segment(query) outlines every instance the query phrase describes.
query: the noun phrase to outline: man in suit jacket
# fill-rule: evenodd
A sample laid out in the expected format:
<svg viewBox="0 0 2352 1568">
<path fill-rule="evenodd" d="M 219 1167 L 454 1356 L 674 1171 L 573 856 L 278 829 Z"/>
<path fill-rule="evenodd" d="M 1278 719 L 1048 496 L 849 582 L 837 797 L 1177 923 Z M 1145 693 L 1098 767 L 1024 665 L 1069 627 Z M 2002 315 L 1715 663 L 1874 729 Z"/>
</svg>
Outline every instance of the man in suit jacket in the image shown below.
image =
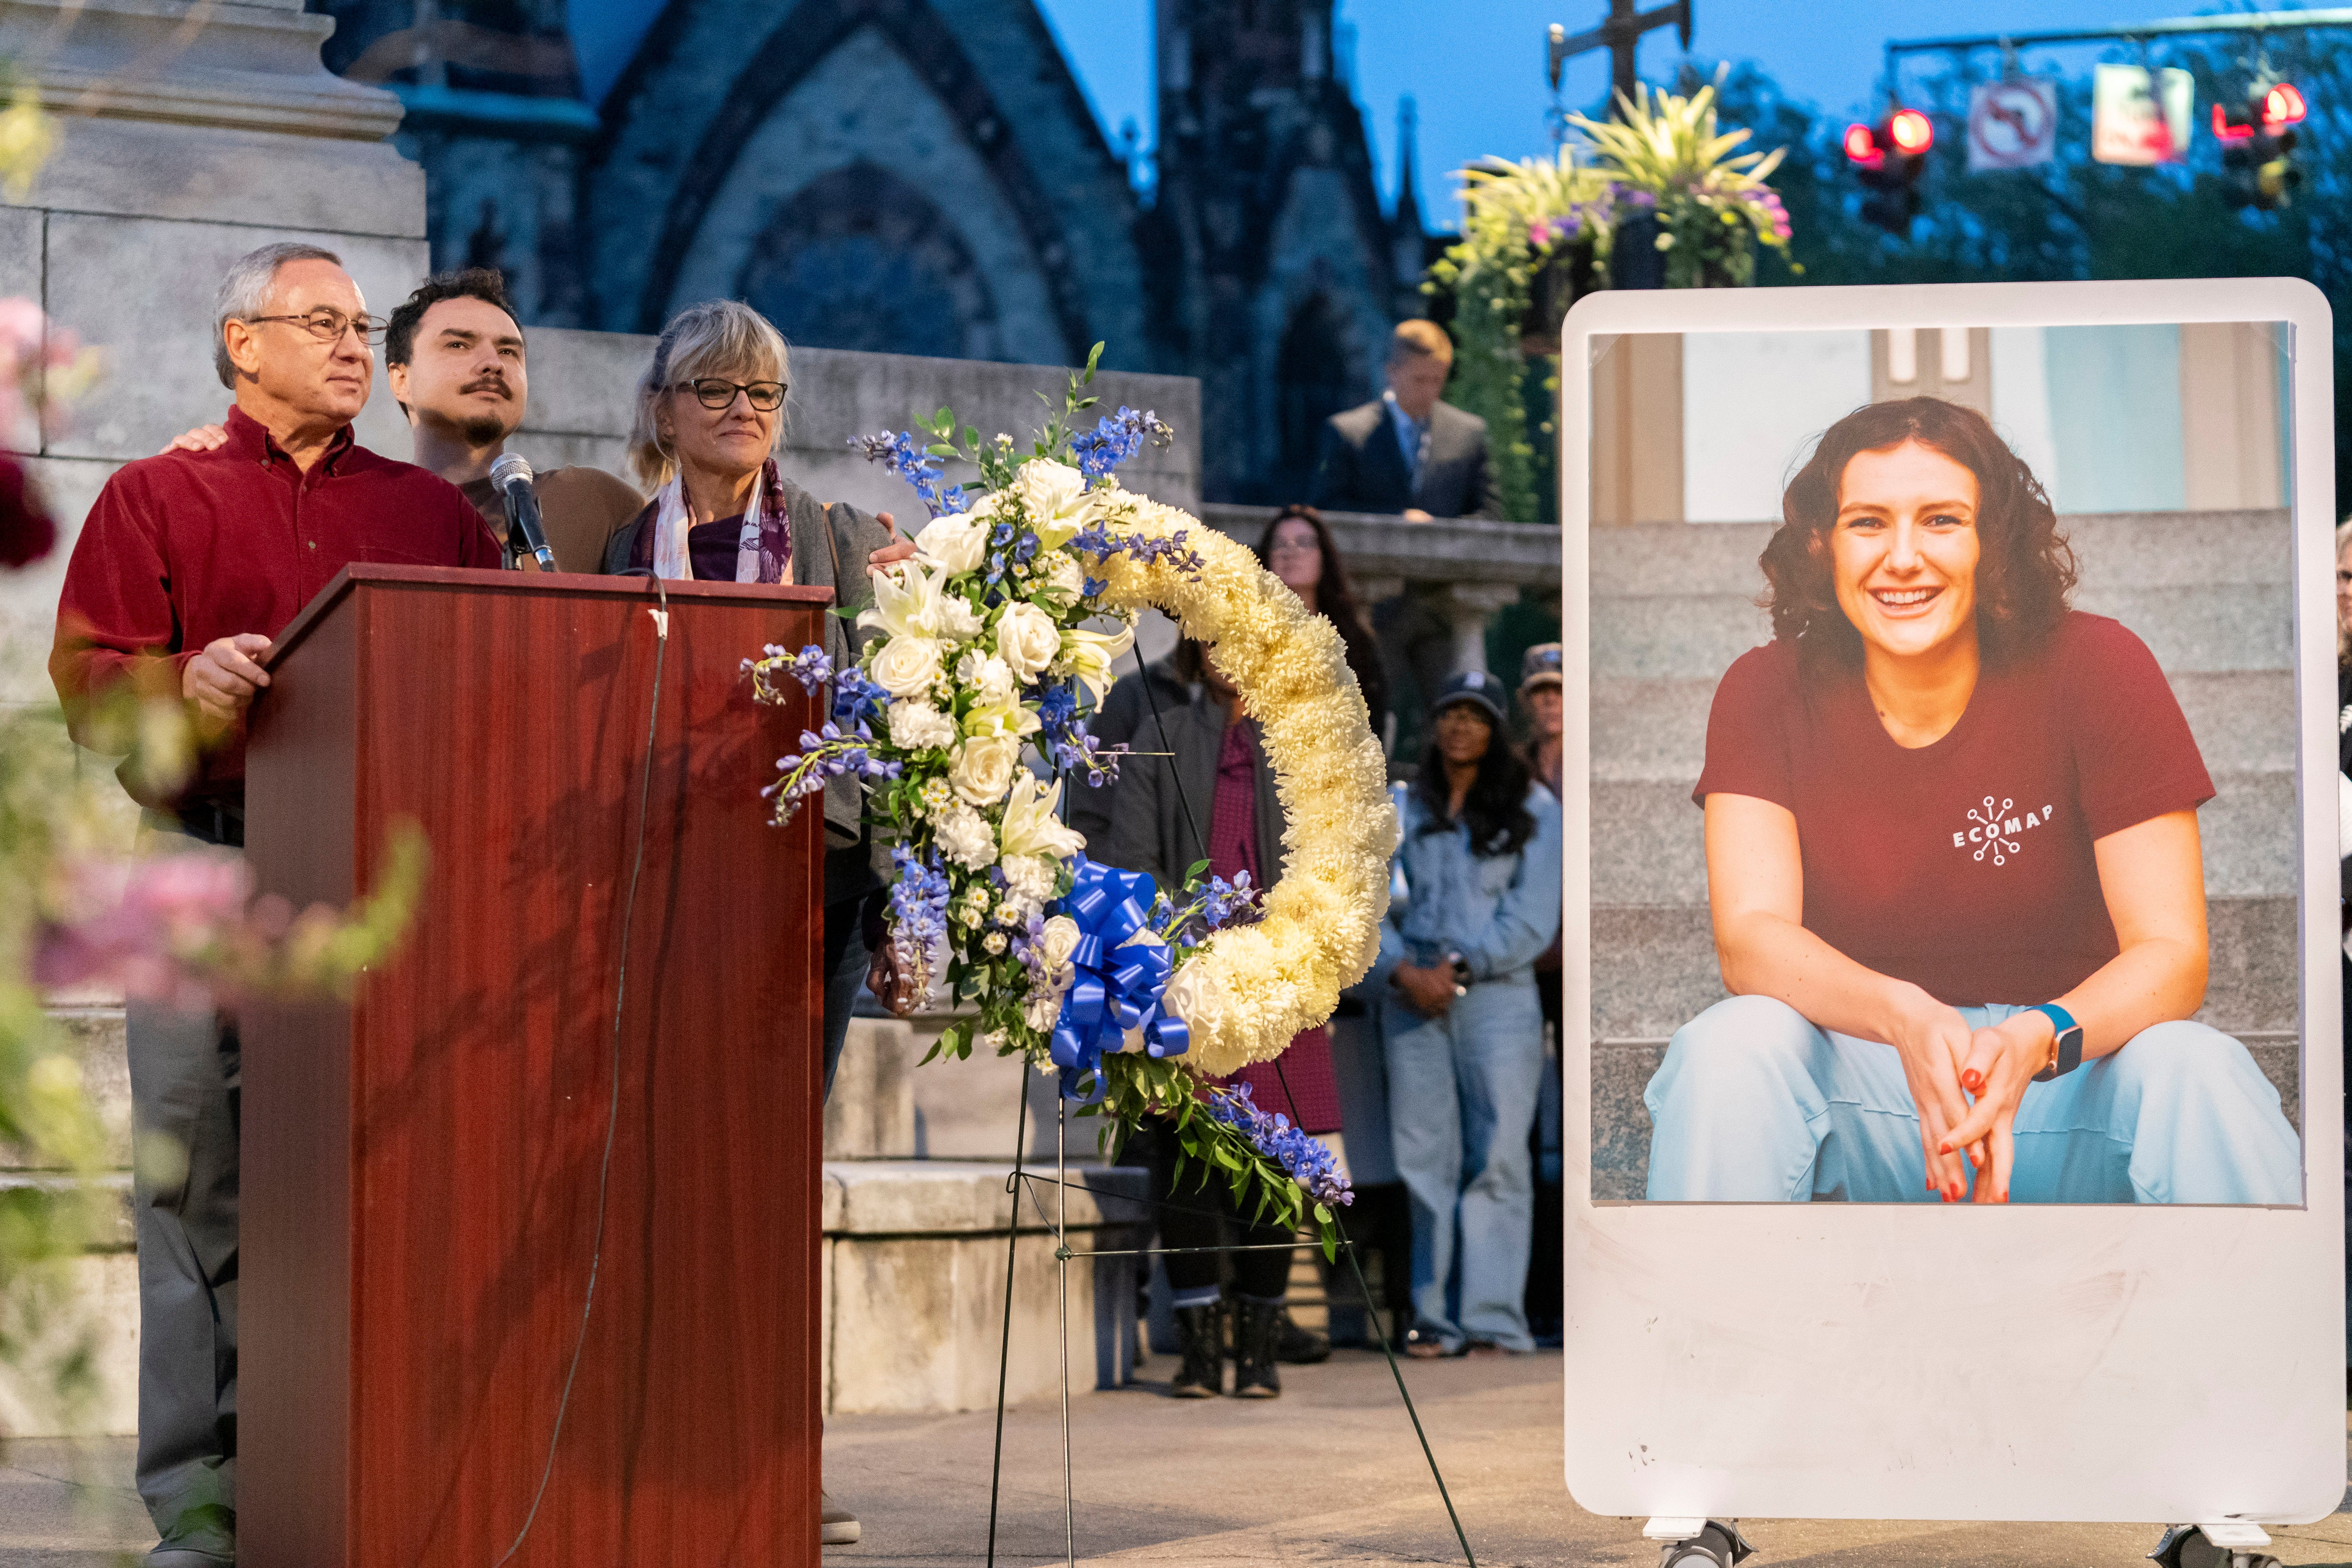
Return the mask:
<svg viewBox="0 0 2352 1568">
<path fill-rule="evenodd" d="M 1399 514 L 1415 521 L 1444 517 L 1499 517 L 1499 498 L 1488 460 L 1485 421 L 1439 400 L 1454 362 L 1452 345 L 1443 329 L 1425 320 L 1410 320 L 1396 327 L 1386 367 L 1388 385 L 1381 399 L 1332 416 L 1323 427 L 1309 503 L 1320 509 Z"/>
</svg>

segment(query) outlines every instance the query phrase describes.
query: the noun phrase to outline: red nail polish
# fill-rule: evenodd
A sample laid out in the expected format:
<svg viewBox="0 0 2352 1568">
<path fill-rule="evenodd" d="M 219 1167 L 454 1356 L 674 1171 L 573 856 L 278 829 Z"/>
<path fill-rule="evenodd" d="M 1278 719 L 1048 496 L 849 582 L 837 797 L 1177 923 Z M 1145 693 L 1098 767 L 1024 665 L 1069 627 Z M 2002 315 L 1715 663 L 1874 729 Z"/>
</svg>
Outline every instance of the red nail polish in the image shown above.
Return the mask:
<svg viewBox="0 0 2352 1568">
<path fill-rule="evenodd" d="M 1948 1142 L 1939 1145 L 1939 1152 L 1948 1155 L 1952 1152 L 1952 1146 Z"/>
</svg>

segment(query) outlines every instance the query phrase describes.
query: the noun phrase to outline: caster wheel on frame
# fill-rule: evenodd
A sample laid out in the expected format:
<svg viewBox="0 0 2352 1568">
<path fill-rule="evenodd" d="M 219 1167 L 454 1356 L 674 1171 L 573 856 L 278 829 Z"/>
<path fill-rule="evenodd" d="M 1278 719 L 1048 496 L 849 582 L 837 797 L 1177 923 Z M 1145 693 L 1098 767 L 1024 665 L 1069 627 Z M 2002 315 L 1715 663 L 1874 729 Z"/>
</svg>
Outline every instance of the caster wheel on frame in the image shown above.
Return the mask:
<svg viewBox="0 0 2352 1568">
<path fill-rule="evenodd" d="M 2168 1530 L 2147 1559 L 2165 1568 L 2281 1568 L 2277 1559 L 2265 1552 L 2216 1543 L 2198 1526 L 2177 1526 Z"/>
<path fill-rule="evenodd" d="M 1754 1551 L 1733 1526 L 1711 1520 L 1698 1536 L 1684 1541 L 1666 1543 L 1662 1552 L 1660 1568 L 1733 1568 Z"/>
</svg>

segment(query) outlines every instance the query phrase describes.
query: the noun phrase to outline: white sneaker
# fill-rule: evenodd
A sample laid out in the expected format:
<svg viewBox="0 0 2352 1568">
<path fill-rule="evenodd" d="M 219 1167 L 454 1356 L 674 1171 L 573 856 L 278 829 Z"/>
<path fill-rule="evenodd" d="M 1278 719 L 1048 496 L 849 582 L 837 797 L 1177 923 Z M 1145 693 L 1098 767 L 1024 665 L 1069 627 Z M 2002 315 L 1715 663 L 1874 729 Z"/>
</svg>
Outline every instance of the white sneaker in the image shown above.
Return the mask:
<svg viewBox="0 0 2352 1568">
<path fill-rule="evenodd" d="M 862 1526 L 855 1514 L 838 1503 L 821 1489 L 821 1512 L 820 1542 L 823 1546 L 845 1545 L 856 1543 L 861 1540 Z"/>
</svg>

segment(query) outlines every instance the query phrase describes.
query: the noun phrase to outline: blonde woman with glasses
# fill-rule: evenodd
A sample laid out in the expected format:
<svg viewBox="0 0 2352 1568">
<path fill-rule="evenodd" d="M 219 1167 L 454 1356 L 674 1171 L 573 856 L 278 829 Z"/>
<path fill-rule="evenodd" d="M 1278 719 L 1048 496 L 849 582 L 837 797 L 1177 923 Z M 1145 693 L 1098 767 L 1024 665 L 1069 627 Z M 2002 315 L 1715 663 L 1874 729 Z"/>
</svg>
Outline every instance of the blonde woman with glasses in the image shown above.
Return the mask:
<svg viewBox="0 0 2352 1568">
<path fill-rule="evenodd" d="M 664 329 L 637 390 L 628 459 L 654 499 L 607 546 L 604 565 L 608 574 L 830 587 L 840 605 L 855 611 L 874 602 L 868 570 L 910 557 L 914 545 L 897 540 L 890 513 L 869 515 L 845 503 L 823 504 L 781 473 L 776 457 L 788 409 L 790 358 L 784 339 L 760 313 L 737 301 L 717 300 L 687 308 Z M 882 935 L 882 883 L 855 779 L 835 779 L 825 791 L 824 1084 L 829 1093 L 860 979 L 887 998 L 896 988 Z M 824 646 L 837 668 L 854 664 L 862 636 L 847 618 L 824 616 Z M 857 1519 L 826 1496 L 820 1535 L 824 1544 L 853 1544 L 860 1536 Z"/>
</svg>

